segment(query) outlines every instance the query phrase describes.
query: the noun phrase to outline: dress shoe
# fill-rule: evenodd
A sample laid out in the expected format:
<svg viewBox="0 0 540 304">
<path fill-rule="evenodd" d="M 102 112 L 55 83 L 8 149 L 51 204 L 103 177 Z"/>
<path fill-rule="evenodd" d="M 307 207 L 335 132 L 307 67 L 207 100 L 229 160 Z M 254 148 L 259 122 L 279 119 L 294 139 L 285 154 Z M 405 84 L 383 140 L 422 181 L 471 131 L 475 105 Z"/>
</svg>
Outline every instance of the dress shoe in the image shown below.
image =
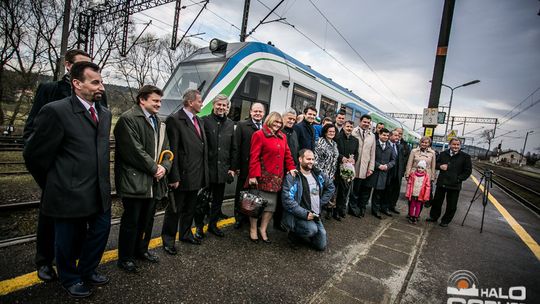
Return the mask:
<svg viewBox="0 0 540 304">
<path fill-rule="evenodd" d="M 158 263 L 159 261 L 159 260 L 158 256 L 148 251 L 147 251 L 142 254 L 137 256 L 138 259 L 146 261 L 153 263 Z"/>
<path fill-rule="evenodd" d="M 256 243 L 260 242 L 259 241 L 259 239 L 257 238 L 253 239 L 255 238 L 251 238 L 251 236 L 248 236 L 251 242 Z"/>
<path fill-rule="evenodd" d="M 378 214 L 379 213 L 374 212 L 371 214 L 376 218 L 380 220 L 383 218 Z"/>
<path fill-rule="evenodd" d="M 208 227 L 208 231 L 214 235 L 219 237 L 223 237 L 225 236 L 224 232 L 215 225 L 211 225 Z"/>
<path fill-rule="evenodd" d="M 268 237 L 266 240 L 261 238 L 262 242 L 266 244 L 271 244 L 272 243 L 270 239 Z"/>
<path fill-rule="evenodd" d="M 63 287 L 71 298 L 84 298 L 89 297 L 92 293 L 90 287 L 86 284 L 82 282 L 80 282 L 67 287 Z"/>
<path fill-rule="evenodd" d="M 382 210 L 381 213 L 387 216 L 392 217 L 392 215 L 389 211 L 385 210 Z"/>
<path fill-rule="evenodd" d="M 173 246 L 163 246 L 164 251 L 168 254 L 171 255 L 176 255 L 177 253 L 177 251 L 175 247 Z"/>
<path fill-rule="evenodd" d="M 85 282 L 92 286 L 101 286 L 106 284 L 109 283 L 110 279 L 107 276 L 99 274 L 100 273 L 93 273 L 89 278 L 85 279 Z"/>
<path fill-rule="evenodd" d="M 437 221 L 437 220 L 430 217 L 431 218 L 427 218 L 426 221 L 427 222 L 432 222 L 436 223 Z"/>
<path fill-rule="evenodd" d="M 239 229 L 242 228 L 242 222 L 238 220 L 236 220 L 235 224 L 234 222 L 234 227 L 235 229 Z"/>
<path fill-rule="evenodd" d="M 134 262 L 129 260 L 123 261 L 119 260 L 117 263 L 117 266 L 124 271 L 130 273 L 137 273 L 138 271 L 137 266 Z"/>
<path fill-rule="evenodd" d="M 180 241 L 191 244 L 196 245 L 200 245 L 202 244 L 200 240 L 192 236 L 191 236 L 184 238 L 180 239 Z"/>
<path fill-rule="evenodd" d="M 338 215 L 334 215 L 333 218 L 337 221 L 341 221 L 342 220 L 340 216 Z"/>
<path fill-rule="evenodd" d="M 401 213 L 399 211 L 394 208 L 389 209 L 389 211 L 393 213 L 400 215 L 399 214 Z"/>
<path fill-rule="evenodd" d="M 444 227 L 448 227 L 448 223 L 444 223 L 442 221 L 439 225 L 439 226 Z"/>
<path fill-rule="evenodd" d="M 57 279 L 57 275 L 54 269 L 51 265 L 41 265 L 37 271 L 38 278 L 39 277 L 42 281 L 49 282 L 54 281 Z"/>
<path fill-rule="evenodd" d="M 193 235 L 195 239 L 200 240 L 198 241 L 202 241 L 202 238 L 203 240 L 205 236 L 204 231 L 202 227 L 198 227 L 197 229 L 196 227 L 196 231 L 194 235 Z"/>
</svg>

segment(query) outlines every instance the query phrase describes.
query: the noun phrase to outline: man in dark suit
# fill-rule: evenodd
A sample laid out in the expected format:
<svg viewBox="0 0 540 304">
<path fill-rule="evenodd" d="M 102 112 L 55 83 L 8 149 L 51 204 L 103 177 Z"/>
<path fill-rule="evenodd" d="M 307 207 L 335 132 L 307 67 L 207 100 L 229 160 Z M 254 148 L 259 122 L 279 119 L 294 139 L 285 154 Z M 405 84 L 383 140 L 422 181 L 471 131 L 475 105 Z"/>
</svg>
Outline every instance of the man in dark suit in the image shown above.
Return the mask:
<svg viewBox="0 0 540 304">
<path fill-rule="evenodd" d="M 388 204 L 388 211 L 392 212 L 396 214 L 401 214 L 396 208 L 397 203 L 401 189 L 402 181 L 405 171 L 406 166 L 410 152 L 408 145 L 404 145 L 400 142 L 401 136 L 397 128 L 390 132 L 390 138 L 388 142 L 392 148 L 395 157 L 396 163 L 394 167 L 388 172 L 388 177 L 385 202 Z"/>
<path fill-rule="evenodd" d="M 441 152 L 437 159 L 436 168 L 440 171 L 437 180 L 436 190 L 432 202 L 432 206 L 430 212 L 430 217 L 426 220 L 429 222 L 437 222 L 440 216 L 443 202 L 445 198 L 447 203 L 445 213 L 441 220 L 440 227 L 447 227 L 452 220 L 457 209 L 457 204 L 462 184 L 462 182 L 469 178 L 472 172 L 471 156 L 461 150 L 461 141 L 457 138 L 452 138 L 449 143 L 449 149 Z"/>
<path fill-rule="evenodd" d="M 338 164 L 338 174 L 336 174 L 335 181 L 337 191 L 336 198 L 336 208 L 333 208 L 333 219 L 340 220 L 345 217 L 347 209 L 347 205 L 353 180 L 347 181 L 343 179 L 339 173 L 341 164 L 345 163 L 349 163 L 354 166 L 358 160 L 359 154 L 359 140 L 352 135 L 354 125 L 354 121 L 346 121 L 340 134 L 342 134 L 335 139 L 339 151 Z"/>
<path fill-rule="evenodd" d="M 77 62 L 84 61 L 90 62 L 91 60 L 90 55 L 84 51 L 75 49 L 66 52 L 64 65 L 67 71 L 67 72 L 59 81 L 53 82 L 41 83 L 38 87 L 35 94 L 33 104 L 26 121 L 23 133 L 23 139 L 26 140 L 34 130 L 34 120 L 40 110 L 44 105 L 54 101 L 59 100 L 72 95 L 72 89 L 70 79 L 70 71 L 73 64 Z M 99 102 L 102 106 L 107 107 L 107 102 L 106 95 L 104 94 Z"/>
<path fill-rule="evenodd" d="M 233 163 L 237 147 L 234 141 L 234 122 L 226 116 L 230 103 L 226 95 L 220 94 L 215 97 L 212 102 L 213 108 L 211 114 L 203 117 L 204 127 L 208 145 L 208 162 L 210 183 L 209 188 L 212 193 L 212 200 L 210 208 L 208 231 L 213 234 L 219 237 L 224 237 L 224 232 L 217 227 L 217 223 L 222 213 L 222 205 L 226 183 L 230 183 L 234 180 L 235 172 L 233 169 Z M 203 229 L 205 216 L 208 212 L 208 205 L 206 201 L 204 208 L 197 208 L 195 216 L 195 222 L 197 229 L 196 236 L 200 237 L 204 237 Z"/>
<path fill-rule="evenodd" d="M 136 98 L 137 104 L 122 114 L 115 125 L 114 132 L 116 142 L 115 155 L 115 182 L 117 194 L 121 197 L 124 210 L 120 224 L 118 244 L 118 267 L 127 272 L 138 272 L 135 259 L 158 263 L 158 257 L 147 249 L 151 240 L 156 204 L 156 200 L 162 199 L 166 194 L 167 185 L 164 177 L 171 167 L 170 154 L 165 154 L 160 162 L 161 151 L 169 150 L 169 145 L 164 123 L 160 121 L 157 115 L 161 105 L 162 90 L 152 85 L 146 85 L 140 88 Z"/>
<path fill-rule="evenodd" d="M 241 227 L 243 220 L 245 220 L 244 216 L 239 212 L 240 208 L 240 193 L 243 189 L 249 172 L 249 167 L 251 144 L 251 138 L 254 132 L 262 128 L 262 121 L 265 114 L 265 109 L 263 104 L 259 103 L 252 103 L 250 111 L 250 118 L 247 119 L 238 123 L 235 130 L 235 141 L 238 153 L 237 154 L 233 166 L 234 171 L 239 171 L 236 187 L 235 196 L 235 217 L 236 221 L 234 227 L 238 229 Z"/>
<path fill-rule="evenodd" d="M 23 133 L 23 138 L 25 142 L 35 129 L 34 122 L 35 118 L 42 107 L 47 104 L 54 101 L 63 99 L 72 95 L 72 88 L 69 75 L 71 68 L 74 63 L 83 61 L 90 62 L 90 57 L 85 51 L 74 49 L 66 52 L 64 65 L 65 65 L 67 72 L 60 81 L 54 82 L 41 83 L 38 87 L 35 94 L 34 100 L 25 125 Z M 38 221 L 36 237 L 36 252 L 35 261 L 38 277 L 42 280 L 47 282 L 55 280 L 57 276 L 52 265 L 54 258 L 54 219 L 46 216 L 40 212 L 38 216 Z M 102 106 L 107 107 L 105 92 L 99 102 Z"/>
<path fill-rule="evenodd" d="M 177 232 L 180 232 L 180 241 L 200 246 L 202 240 L 195 238 L 191 230 L 197 203 L 197 194 L 200 189 L 208 185 L 209 179 L 207 142 L 203 122 L 197 115 L 202 109 L 202 101 L 200 91 L 193 89 L 188 89 L 183 95 L 183 108 L 166 118 L 166 127 L 171 149 L 175 157 L 168 178 L 169 185 L 174 191 L 175 207 L 170 204 L 166 208 L 161 235 L 165 252 L 172 255 L 178 254 L 174 245 Z"/>
<path fill-rule="evenodd" d="M 375 160 L 375 169 L 373 173 L 369 178 L 368 183 L 373 189 L 373 194 L 371 202 L 372 213 L 377 219 L 382 219 L 379 213 L 380 212 L 388 216 L 393 216 L 388 211 L 387 203 L 384 201 L 385 195 L 384 195 L 387 184 L 388 175 L 388 171 L 392 169 L 395 165 L 395 155 L 389 142 L 389 130 L 382 128 L 379 133 L 379 139 L 376 143 Z"/>
<path fill-rule="evenodd" d="M 104 285 L 110 279 L 95 272 L 106 246 L 110 228 L 111 210 L 110 187 L 109 138 L 111 123 L 111 113 L 98 103 L 104 92 L 104 88 L 99 67 L 92 62 L 77 62 L 71 68 L 71 81 L 75 95 L 45 105 L 36 117 L 34 131 L 28 139 L 23 153 L 28 170 L 42 189 L 41 204 L 41 213 L 54 219 L 56 265 L 61 283 L 71 297 L 88 297 L 91 293 L 91 285 Z"/>
<path fill-rule="evenodd" d="M 316 108 L 312 106 L 308 106 L 303 110 L 304 116 L 304 120 L 294 126 L 294 129 L 297 134 L 299 143 L 298 150 L 307 149 L 314 151 L 315 149 L 315 131 L 313 126 L 317 113 Z"/>
</svg>

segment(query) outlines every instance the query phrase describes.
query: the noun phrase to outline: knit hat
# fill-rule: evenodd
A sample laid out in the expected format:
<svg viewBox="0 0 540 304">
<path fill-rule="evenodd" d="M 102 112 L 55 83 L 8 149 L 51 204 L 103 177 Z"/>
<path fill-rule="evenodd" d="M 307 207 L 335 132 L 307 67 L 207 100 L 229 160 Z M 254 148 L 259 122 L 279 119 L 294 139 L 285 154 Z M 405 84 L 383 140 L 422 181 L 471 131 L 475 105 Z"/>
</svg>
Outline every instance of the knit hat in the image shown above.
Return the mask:
<svg viewBox="0 0 540 304">
<path fill-rule="evenodd" d="M 420 160 L 417 165 L 418 168 L 426 169 L 427 165 L 426 161 L 424 160 Z"/>
</svg>

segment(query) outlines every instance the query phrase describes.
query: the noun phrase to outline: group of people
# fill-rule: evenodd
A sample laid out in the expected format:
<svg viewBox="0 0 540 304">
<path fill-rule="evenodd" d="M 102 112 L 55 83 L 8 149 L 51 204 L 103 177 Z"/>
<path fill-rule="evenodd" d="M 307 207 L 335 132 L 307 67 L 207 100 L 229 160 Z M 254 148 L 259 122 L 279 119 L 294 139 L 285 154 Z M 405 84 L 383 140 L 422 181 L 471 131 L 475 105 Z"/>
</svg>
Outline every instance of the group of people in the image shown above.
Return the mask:
<svg viewBox="0 0 540 304">
<path fill-rule="evenodd" d="M 183 107 L 162 121 L 158 116 L 164 91 L 152 84 L 139 88 L 135 105 L 120 116 L 113 130 L 115 140 L 114 175 L 116 191 L 123 204 L 118 243 L 118 267 L 126 272 L 137 273 L 140 261 L 158 263 L 160 258 L 149 249 L 157 200 L 168 199 L 161 232 L 163 250 L 170 255 L 177 255 L 176 239 L 189 244 L 200 245 L 205 237 L 204 225 L 208 221 L 208 232 L 220 238 L 226 234 L 218 227 L 219 220 L 227 217 L 222 211 L 225 187 L 236 179 L 234 226 L 239 229 L 245 223 L 249 224 L 249 239 L 255 243 L 271 243 L 267 228 L 272 220 L 275 229 L 288 232 L 288 239 L 294 244 L 306 244 L 323 251 L 328 243 L 322 217 L 339 221 L 347 215 L 363 217 L 371 196 L 371 214 L 378 219 L 400 213 L 396 207 L 403 177 L 407 177 L 406 197 L 409 201 L 409 221 L 415 224 L 424 205 L 431 200 L 430 221 L 438 221 L 443 201 L 447 197 L 447 209 L 440 226 L 448 226 L 455 212 L 461 184 L 471 173 L 470 156 L 460 151 L 459 139 L 452 139 L 449 150 L 435 156 L 429 137 L 422 138 L 419 147 L 411 151 L 400 127 L 390 131 L 381 122 L 372 131 L 372 118 L 364 113 L 357 127 L 340 110 L 334 120 L 325 118 L 320 126 L 316 125 L 317 110 L 309 105 L 300 116 L 291 107 L 283 113 L 271 112 L 266 115 L 265 104 L 251 103 L 249 118 L 235 124 L 227 115 L 230 109 L 229 96 L 217 94 L 212 101 L 212 112 L 199 118 L 203 105 L 200 91 L 189 88 L 183 95 Z M 58 280 L 71 297 L 88 297 L 92 292 L 92 286 L 107 284 L 110 278 L 95 271 L 107 244 L 111 224 L 110 135 L 112 116 L 107 106 L 99 67 L 83 51 L 73 50 L 66 54 L 67 75 L 58 82 L 40 85 L 24 133 L 25 143 L 24 156 L 27 167 L 42 190 L 37 237 L 36 267 L 39 278 L 45 281 Z M 242 191 L 253 191 L 267 202 L 260 218 L 248 217 L 241 213 Z M 430 195 L 436 169 L 440 170 L 435 196 Z M 201 199 L 201 192 L 210 193 L 211 200 Z M 58 275 L 52 266 L 55 259 Z"/>
</svg>

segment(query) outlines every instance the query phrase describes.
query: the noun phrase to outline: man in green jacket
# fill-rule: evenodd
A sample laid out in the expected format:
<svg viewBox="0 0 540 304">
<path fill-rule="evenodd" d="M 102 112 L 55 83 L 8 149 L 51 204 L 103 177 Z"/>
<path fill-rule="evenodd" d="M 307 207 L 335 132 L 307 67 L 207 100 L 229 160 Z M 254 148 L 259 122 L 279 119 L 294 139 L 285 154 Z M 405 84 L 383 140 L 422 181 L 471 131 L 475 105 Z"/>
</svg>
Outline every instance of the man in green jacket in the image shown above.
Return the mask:
<svg viewBox="0 0 540 304">
<path fill-rule="evenodd" d="M 162 90 L 152 85 L 145 85 L 140 89 L 136 98 L 137 104 L 121 115 L 114 129 L 116 143 L 115 152 L 115 179 L 116 191 L 122 199 L 124 210 L 120 225 L 118 248 L 119 254 L 118 267 L 127 272 L 137 272 L 136 258 L 154 263 L 158 263 L 158 257 L 147 250 L 151 236 L 156 204 L 156 200 L 160 199 L 166 195 L 166 175 L 171 166 L 171 154 L 165 154 L 161 160 L 162 151 L 169 150 L 169 144 L 164 124 L 157 117 L 161 104 Z"/>
</svg>

